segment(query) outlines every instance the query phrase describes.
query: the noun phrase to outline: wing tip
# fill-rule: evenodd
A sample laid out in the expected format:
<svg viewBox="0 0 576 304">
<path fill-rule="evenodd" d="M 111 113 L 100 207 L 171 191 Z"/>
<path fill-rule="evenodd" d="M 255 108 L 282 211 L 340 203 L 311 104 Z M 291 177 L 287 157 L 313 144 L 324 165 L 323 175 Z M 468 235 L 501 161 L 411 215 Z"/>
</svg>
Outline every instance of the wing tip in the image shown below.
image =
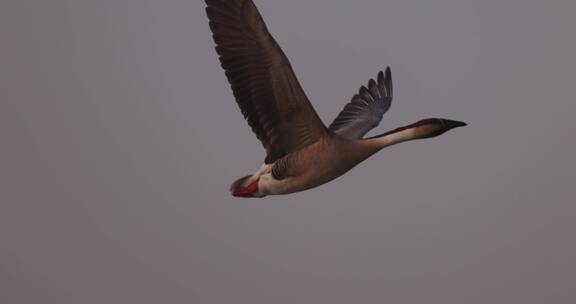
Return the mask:
<svg viewBox="0 0 576 304">
<path fill-rule="evenodd" d="M 384 87 L 386 91 L 386 95 L 390 97 L 394 96 L 393 95 L 392 80 L 391 70 L 390 66 L 386 66 L 388 67 L 385 70 L 385 75 L 383 81 Z"/>
<path fill-rule="evenodd" d="M 379 71 L 377 77 L 377 81 L 378 87 L 383 97 L 392 97 L 392 81 L 390 65 L 389 67 L 388 65 L 384 71 Z"/>
<path fill-rule="evenodd" d="M 378 82 L 379 83 L 383 82 L 384 78 L 384 74 L 383 71 L 379 71 L 378 76 L 377 74 Z"/>
</svg>

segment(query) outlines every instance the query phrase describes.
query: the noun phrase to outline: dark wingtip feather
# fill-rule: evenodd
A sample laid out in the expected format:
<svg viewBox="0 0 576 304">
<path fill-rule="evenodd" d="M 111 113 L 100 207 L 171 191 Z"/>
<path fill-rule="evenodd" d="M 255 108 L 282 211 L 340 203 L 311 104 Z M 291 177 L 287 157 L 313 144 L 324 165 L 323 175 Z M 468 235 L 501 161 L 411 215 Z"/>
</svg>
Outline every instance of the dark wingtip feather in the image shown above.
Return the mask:
<svg viewBox="0 0 576 304">
<path fill-rule="evenodd" d="M 385 73 L 385 85 L 387 93 L 388 96 L 392 97 L 393 95 L 392 78 L 391 74 L 391 70 L 389 66 L 387 66 Z"/>
<path fill-rule="evenodd" d="M 380 71 L 377 76 L 377 86 L 381 96 L 386 96 L 387 92 L 386 90 L 384 81 L 385 81 L 383 72 L 381 71 Z"/>
<path fill-rule="evenodd" d="M 362 86 L 359 91 L 359 94 L 363 100 L 365 100 L 366 103 L 369 103 L 374 102 L 374 99 L 370 91 L 366 86 Z"/>
<path fill-rule="evenodd" d="M 370 79 L 368 83 L 368 87 L 374 99 L 376 99 L 380 98 L 380 93 L 377 87 L 376 81 L 374 79 Z"/>
</svg>

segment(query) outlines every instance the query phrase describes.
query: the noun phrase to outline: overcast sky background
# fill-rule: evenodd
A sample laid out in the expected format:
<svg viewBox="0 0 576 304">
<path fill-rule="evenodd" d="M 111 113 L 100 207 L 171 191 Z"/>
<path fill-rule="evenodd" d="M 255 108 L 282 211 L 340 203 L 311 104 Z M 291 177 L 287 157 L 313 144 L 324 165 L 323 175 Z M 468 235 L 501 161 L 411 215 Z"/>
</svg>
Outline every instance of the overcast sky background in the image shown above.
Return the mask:
<svg viewBox="0 0 576 304">
<path fill-rule="evenodd" d="M 432 116 L 466 121 L 470 125 L 433 139 L 402 144 L 380 152 L 336 181 L 306 192 L 257 200 L 238 200 L 228 194 L 228 184 L 258 168 L 265 154 L 240 114 L 216 56 L 202 0 L 2 0 L 0 10 L 0 303 L 237 303 L 429 303 L 535 303 L 575 303 L 576 233 L 574 115 L 576 2 L 567 0 L 385 0 L 328 1 L 322 0 L 256 0 L 269 28 L 288 56 L 306 92 L 327 125 L 362 84 L 390 64 L 394 79 L 395 96 L 391 109 L 376 132 L 382 132 Z"/>
</svg>

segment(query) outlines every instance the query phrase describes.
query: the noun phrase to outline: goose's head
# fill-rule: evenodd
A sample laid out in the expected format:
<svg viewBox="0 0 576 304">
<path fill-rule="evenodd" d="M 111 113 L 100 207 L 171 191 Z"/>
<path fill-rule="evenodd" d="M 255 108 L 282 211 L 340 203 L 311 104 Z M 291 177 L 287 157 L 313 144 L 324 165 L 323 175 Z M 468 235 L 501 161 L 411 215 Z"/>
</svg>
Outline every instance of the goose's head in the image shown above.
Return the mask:
<svg viewBox="0 0 576 304">
<path fill-rule="evenodd" d="M 431 118 L 422 120 L 410 126 L 414 131 L 414 135 L 415 139 L 432 138 L 440 135 L 454 128 L 466 126 L 467 124 L 464 122 L 454 120 L 437 118 Z"/>
</svg>

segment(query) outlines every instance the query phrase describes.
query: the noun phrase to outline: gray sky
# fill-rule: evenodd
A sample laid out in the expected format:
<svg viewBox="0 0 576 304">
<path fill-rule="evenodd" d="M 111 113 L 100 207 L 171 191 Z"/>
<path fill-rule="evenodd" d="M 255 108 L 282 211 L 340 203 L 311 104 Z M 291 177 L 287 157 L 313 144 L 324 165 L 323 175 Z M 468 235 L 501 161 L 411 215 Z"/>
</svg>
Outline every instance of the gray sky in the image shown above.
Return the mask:
<svg viewBox="0 0 576 304">
<path fill-rule="evenodd" d="M 325 123 L 329 123 L 361 85 L 387 65 L 392 67 L 395 91 L 393 106 L 376 132 L 382 132 L 432 116 L 467 121 L 469 126 L 430 140 L 402 144 L 380 152 L 344 176 L 312 191 L 260 200 L 238 200 L 228 194 L 228 184 L 258 168 L 265 154 L 240 114 L 215 54 L 202 1 L 70 0 L 3 0 L 0 4 L 0 202 L 0 303 L 411 303 L 574 303 L 576 228 L 574 138 L 576 42 L 574 38 L 576 2 L 556 0 L 395 0 L 379 1 L 261 0 L 256 2 L 274 36 L 286 52 L 306 92 Z"/>
</svg>

